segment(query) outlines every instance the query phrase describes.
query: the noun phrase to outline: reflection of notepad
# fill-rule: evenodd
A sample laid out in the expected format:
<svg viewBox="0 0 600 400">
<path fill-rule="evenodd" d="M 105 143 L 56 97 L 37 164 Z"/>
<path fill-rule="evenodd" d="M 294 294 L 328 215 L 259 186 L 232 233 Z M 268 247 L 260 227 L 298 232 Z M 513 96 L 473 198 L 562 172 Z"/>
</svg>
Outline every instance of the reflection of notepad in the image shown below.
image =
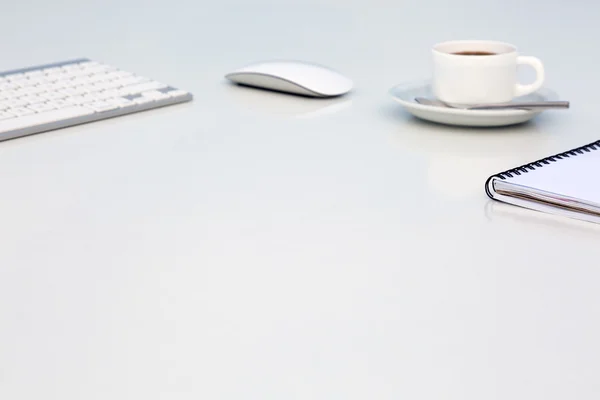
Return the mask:
<svg viewBox="0 0 600 400">
<path fill-rule="evenodd" d="M 600 223 L 600 140 L 593 143 L 528 164 L 491 176 L 487 181 L 485 187 L 488 196 L 493 199 L 531 209 L 592 222 Z"/>
</svg>

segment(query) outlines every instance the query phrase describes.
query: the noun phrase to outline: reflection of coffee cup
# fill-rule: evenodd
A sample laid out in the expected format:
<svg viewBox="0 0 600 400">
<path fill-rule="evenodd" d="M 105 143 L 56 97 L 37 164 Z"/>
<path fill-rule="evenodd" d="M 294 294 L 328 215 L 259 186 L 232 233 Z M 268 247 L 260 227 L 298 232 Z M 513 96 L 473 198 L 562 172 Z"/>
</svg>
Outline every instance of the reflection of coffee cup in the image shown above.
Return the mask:
<svg viewBox="0 0 600 400">
<path fill-rule="evenodd" d="M 540 60 L 534 57 L 519 56 L 516 47 L 506 43 L 490 41 L 465 40 L 467 41 L 451 41 L 438 44 L 433 47 L 433 87 L 434 95 L 441 100 L 453 104 L 476 104 L 509 102 L 515 97 L 522 96 L 534 92 L 540 88 L 544 81 L 544 68 Z M 524 85 L 517 82 L 517 66 L 522 64 L 532 66 L 536 72 L 536 80 L 532 84 Z"/>
</svg>

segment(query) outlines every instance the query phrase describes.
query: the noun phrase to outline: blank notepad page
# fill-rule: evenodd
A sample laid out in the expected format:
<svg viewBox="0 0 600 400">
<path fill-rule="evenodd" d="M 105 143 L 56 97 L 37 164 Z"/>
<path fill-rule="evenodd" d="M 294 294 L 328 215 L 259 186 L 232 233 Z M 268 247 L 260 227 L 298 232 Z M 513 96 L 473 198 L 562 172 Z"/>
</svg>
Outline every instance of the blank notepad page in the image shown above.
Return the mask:
<svg viewBox="0 0 600 400">
<path fill-rule="evenodd" d="M 508 178 L 507 182 L 535 189 L 585 201 L 600 204 L 600 151 L 590 151 L 579 155 L 561 159 L 545 164 L 540 168 Z"/>
</svg>

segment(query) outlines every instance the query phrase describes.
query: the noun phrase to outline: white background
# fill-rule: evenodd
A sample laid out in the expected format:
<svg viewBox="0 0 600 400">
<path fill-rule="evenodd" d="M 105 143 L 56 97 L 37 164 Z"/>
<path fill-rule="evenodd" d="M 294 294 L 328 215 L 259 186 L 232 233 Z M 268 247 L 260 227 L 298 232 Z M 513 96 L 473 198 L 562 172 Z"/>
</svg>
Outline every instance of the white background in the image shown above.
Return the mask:
<svg viewBox="0 0 600 400">
<path fill-rule="evenodd" d="M 488 175 L 599 139 L 598 50 L 600 3 L 497 0 L 415 1 L 106 1 L 40 0 L 5 3 L 0 18 L 0 70 L 87 56 L 194 92 L 193 103 L 0 143 L 0 398 L 9 400 L 234 399 L 595 400 L 600 397 L 599 259 L 600 226 L 542 215 L 489 201 L 482 188 Z M 438 41 L 470 38 L 504 40 L 545 61 L 548 87 L 573 104 L 570 110 L 544 113 L 532 123 L 507 129 L 463 129 L 423 123 L 408 116 L 386 94 L 390 86 L 429 77 L 429 48 Z M 246 63 L 273 58 L 291 58 L 324 63 L 355 79 L 356 90 L 345 98 L 321 101 L 234 87 L 225 82 L 222 75 Z"/>
</svg>

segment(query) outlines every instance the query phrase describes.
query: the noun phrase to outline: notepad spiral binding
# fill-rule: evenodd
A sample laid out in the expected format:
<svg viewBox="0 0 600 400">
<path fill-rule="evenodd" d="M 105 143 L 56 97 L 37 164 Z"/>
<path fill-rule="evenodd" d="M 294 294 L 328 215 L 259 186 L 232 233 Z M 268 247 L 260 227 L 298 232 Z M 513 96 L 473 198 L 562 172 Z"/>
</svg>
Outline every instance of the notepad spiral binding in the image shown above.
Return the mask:
<svg viewBox="0 0 600 400">
<path fill-rule="evenodd" d="M 490 193 L 489 186 L 490 181 L 494 178 L 498 178 L 502 180 L 505 180 L 514 176 L 530 172 L 549 164 L 565 158 L 574 157 L 597 150 L 600 150 L 600 140 L 599 140 L 580 147 L 535 161 L 494 175 L 487 180 L 485 185 L 486 193 L 493 198 L 492 193 Z"/>
<path fill-rule="evenodd" d="M 586 152 L 590 152 L 593 150 L 600 150 L 600 140 L 597 141 L 562 153 L 561 153 L 515 168 L 503 172 L 493 176 L 503 180 L 514 177 L 512 175 L 521 175 L 521 173 L 527 173 L 536 169 L 565 158 L 574 157 L 584 154 Z"/>
</svg>

